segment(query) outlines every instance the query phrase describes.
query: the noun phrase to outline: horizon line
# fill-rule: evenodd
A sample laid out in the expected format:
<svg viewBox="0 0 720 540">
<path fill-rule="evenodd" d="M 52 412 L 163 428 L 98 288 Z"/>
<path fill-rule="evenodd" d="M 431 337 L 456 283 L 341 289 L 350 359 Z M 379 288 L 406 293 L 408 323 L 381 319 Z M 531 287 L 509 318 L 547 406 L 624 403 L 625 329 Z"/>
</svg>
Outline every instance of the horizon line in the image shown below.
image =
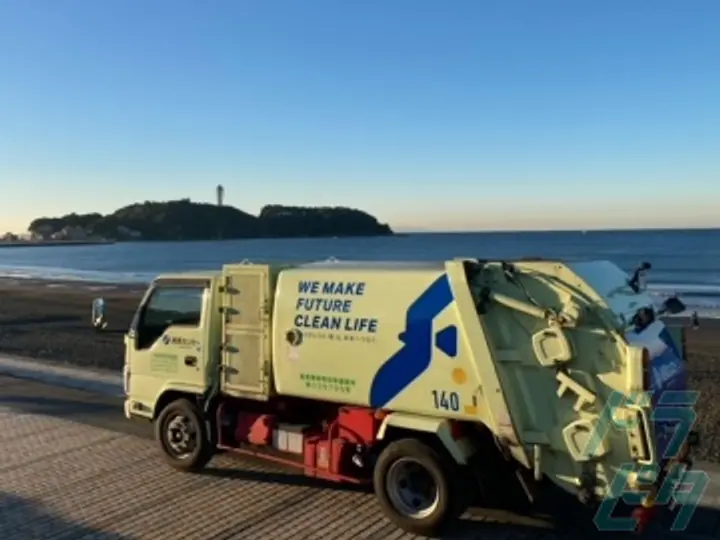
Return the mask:
<svg viewBox="0 0 720 540">
<path fill-rule="evenodd" d="M 698 226 L 664 227 L 653 226 L 643 227 L 621 227 L 617 228 L 611 227 L 569 228 L 503 229 L 457 229 L 447 230 L 412 228 L 393 228 L 394 234 L 468 234 L 489 233 L 493 234 L 502 233 L 537 233 L 570 232 L 586 233 L 595 232 L 628 232 L 647 231 L 651 232 L 690 231 L 716 231 L 720 230 L 720 225 L 715 226 Z"/>
</svg>

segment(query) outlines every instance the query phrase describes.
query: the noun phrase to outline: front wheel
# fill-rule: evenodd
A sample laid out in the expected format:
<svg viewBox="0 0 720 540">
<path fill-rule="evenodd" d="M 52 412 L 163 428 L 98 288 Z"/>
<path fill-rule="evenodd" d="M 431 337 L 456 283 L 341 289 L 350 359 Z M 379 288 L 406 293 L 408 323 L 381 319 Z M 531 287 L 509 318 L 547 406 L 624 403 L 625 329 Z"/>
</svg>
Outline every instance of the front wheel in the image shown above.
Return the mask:
<svg viewBox="0 0 720 540">
<path fill-rule="evenodd" d="M 374 489 L 379 502 L 384 512 L 389 519 L 403 530 L 425 536 L 434 536 L 439 532 L 453 519 L 457 517 L 465 510 L 462 490 L 457 488 L 460 483 L 455 474 L 457 469 L 454 462 L 428 445 L 416 439 L 404 439 L 390 443 L 380 454 L 374 470 Z"/>
<path fill-rule="evenodd" d="M 167 405 L 161 412 L 155 422 L 155 435 L 167 463 L 174 468 L 185 471 L 198 471 L 205 467 L 213 455 L 213 450 L 200 412 L 196 406 L 186 399 L 179 399 Z"/>
</svg>

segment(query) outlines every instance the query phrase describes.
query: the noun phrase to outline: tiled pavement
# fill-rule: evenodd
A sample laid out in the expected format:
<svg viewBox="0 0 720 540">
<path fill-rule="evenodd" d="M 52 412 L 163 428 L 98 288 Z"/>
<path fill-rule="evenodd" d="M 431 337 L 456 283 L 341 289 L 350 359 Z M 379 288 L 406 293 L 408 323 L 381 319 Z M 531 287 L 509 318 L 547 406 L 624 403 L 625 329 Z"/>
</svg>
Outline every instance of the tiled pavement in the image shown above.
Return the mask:
<svg viewBox="0 0 720 540">
<path fill-rule="evenodd" d="M 116 399 L 0 376 L 0 540 L 73 540 L 77 539 L 160 540 L 301 539 L 385 539 L 412 538 L 384 520 L 372 494 L 314 483 L 302 476 L 252 461 L 242 461 L 226 456 L 217 457 L 206 472 L 194 475 L 175 472 L 165 465 L 151 440 L 149 426 L 131 424 L 122 417 Z M 535 521 L 521 528 L 514 517 L 509 522 L 484 522 L 469 515 L 452 537 L 500 540 L 565 537 Z"/>
<path fill-rule="evenodd" d="M 111 538 L 121 540 L 205 540 L 269 538 L 278 539 L 318 538 L 379 539 L 412 538 L 382 518 L 373 494 L 318 485 L 292 472 L 270 468 L 263 463 L 244 461 L 225 456 L 218 457 L 205 473 L 193 475 L 176 472 L 165 465 L 147 433 L 127 433 L 116 431 L 114 423 L 102 428 L 102 420 L 108 413 L 107 405 L 100 400 L 96 403 L 79 403 L 74 391 L 56 392 L 63 395 L 48 396 L 42 385 L 0 377 L 0 540 L 63 540 Z M 482 538 L 501 539 L 535 538 L 542 531 L 480 523 L 473 525 L 471 517 L 457 536 L 474 538 L 481 532 L 490 534 Z M 96 409 L 85 416 L 80 411 L 82 406 Z M 31 391 L 37 392 L 35 399 L 28 396 Z"/>
</svg>

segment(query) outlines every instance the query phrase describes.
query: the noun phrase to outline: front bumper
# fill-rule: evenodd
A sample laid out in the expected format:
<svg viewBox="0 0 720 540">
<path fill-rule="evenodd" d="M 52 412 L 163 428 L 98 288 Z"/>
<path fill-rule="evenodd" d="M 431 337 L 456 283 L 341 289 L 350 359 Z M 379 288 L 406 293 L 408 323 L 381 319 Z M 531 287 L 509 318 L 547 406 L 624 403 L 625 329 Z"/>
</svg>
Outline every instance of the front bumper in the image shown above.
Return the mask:
<svg viewBox="0 0 720 540">
<path fill-rule="evenodd" d="M 129 399 L 125 399 L 124 402 L 124 414 L 126 418 L 126 419 L 130 420 L 132 419 L 131 408 L 131 402 Z"/>
</svg>

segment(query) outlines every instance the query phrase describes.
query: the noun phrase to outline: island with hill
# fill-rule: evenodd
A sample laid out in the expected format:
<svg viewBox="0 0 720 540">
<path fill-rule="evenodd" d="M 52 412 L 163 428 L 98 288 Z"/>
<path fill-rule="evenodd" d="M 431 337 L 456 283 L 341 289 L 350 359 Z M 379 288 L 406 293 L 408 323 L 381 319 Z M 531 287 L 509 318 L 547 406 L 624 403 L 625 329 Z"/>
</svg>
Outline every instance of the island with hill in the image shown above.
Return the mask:
<svg viewBox="0 0 720 540">
<path fill-rule="evenodd" d="M 75 213 L 59 217 L 43 217 L 33 220 L 27 228 L 33 242 L 65 242 L 82 243 L 126 241 L 193 241 L 226 239 L 270 238 L 335 237 L 377 236 L 394 234 L 390 227 L 364 211 L 345 207 L 308 207 L 269 205 L 263 207 L 259 215 L 255 216 L 231 206 L 197 202 L 183 199 L 174 201 L 138 203 L 123 207 L 108 215 L 98 213 L 80 214 Z"/>
</svg>

